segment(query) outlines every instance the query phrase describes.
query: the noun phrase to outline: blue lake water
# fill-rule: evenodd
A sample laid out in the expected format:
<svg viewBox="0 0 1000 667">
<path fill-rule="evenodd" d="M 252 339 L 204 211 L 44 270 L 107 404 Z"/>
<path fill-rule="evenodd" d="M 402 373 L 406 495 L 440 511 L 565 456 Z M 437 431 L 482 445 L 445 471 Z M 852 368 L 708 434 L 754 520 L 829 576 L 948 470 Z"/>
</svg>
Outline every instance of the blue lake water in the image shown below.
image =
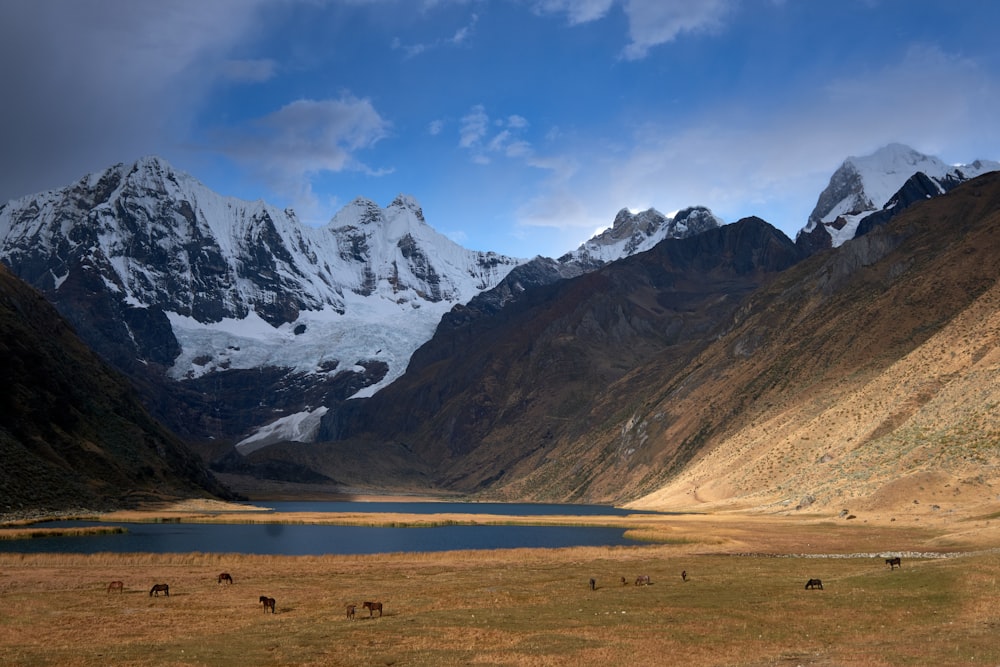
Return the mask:
<svg viewBox="0 0 1000 667">
<path fill-rule="evenodd" d="M 0 551 L 32 553 L 129 553 L 133 552 L 178 553 L 196 552 L 293 555 L 362 554 L 509 548 L 549 548 L 579 546 L 608 546 L 637 544 L 625 538 L 621 528 L 557 526 L 441 526 L 414 528 L 270 524 L 205 524 L 183 523 L 135 524 L 96 524 L 92 522 L 52 522 L 45 526 L 121 525 L 128 531 L 124 534 L 42 538 L 23 540 L 0 540 Z M 634 512 L 599 506 L 472 503 L 267 502 L 258 504 L 282 512 L 354 512 L 467 513 L 509 515 L 536 515 L 619 516 Z"/>
</svg>

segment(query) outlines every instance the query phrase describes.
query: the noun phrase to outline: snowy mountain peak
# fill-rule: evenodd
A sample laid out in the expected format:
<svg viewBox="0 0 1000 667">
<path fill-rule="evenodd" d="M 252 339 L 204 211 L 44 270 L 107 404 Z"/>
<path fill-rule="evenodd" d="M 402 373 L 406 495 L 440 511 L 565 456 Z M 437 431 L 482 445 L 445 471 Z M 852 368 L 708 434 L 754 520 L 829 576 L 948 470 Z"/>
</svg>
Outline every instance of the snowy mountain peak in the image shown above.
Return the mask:
<svg viewBox="0 0 1000 667">
<path fill-rule="evenodd" d="M 333 216 L 327 226 L 332 229 L 352 226 L 374 224 L 381 220 L 381 208 L 374 202 L 366 198 L 358 197 L 345 206 Z"/>
<path fill-rule="evenodd" d="M 892 143 L 866 156 L 849 156 L 832 175 L 828 185 L 819 196 L 817 203 L 799 237 L 820 234 L 826 241 L 822 245 L 836 247 L 854 237 L 858 225 L 863 218 L 886 207 L 905 184 L 917 174 L 924 174 L 942 193 L 961 182 L 990 171 L 1000 170 L 1000 162 L 978 159 L 969 165 L 948 165 L 938 158 L 925 155 L 904 144 Z"/>
<path fill-rule="evenodd" d="M 463 248 L 427 225 L 416 199 L 400 194 L 386 210 L 367 199 L 355 199 L 322 228 L 303 226 L 289 210 L 219 195 L 158 157 L 146 157 L 87 176 L 69 187 L 11 201 L 0 209 L 0 257 L 18 276 L 45 292 L 55 304 L 78 309 L 77 294 L 94 294 L 104 305 L 78 318 L 92 318 L 85 327 L 100 336 L 106 355 L 159 364 L 175 379 L 195 379 L 216 371 L 269 367 L 320 375 L 357 371 L 356 390 L 372 391 L 402 374 L 412 352 L 430 336 L 444 312 L 494 285 L 523 260 Z M 377 357 L 385 370 L 376 376 L 362 366 Z M 96 322 L 97 314 L 115 321 Z"/>
<path fill-rule="evenodd" d="M 411 212 L 421 223 L 425 223 L 423 212 L 421 207 L 415 198 L 409 195 L 399 194 L 391 203 L 388 208 L 391 209 L 398 209 Z"/>
<path fill-rule="evenodd" d="M 665 215 L 653 208 L 634 213 L 626 208 L 621 209 L 615 217 L 613 225 L 579 246 L 577 250 L 562 256 L 559 261 L 563 263 L 576 261 L 584 265 L 599 264 L 614 261 L 651 248 L 663 240 L 669 238 L 682 238 L 720 226 L 725 223 L 708 209 L 700 206 L 683 209 L 673 217 Z"/>
</svg>

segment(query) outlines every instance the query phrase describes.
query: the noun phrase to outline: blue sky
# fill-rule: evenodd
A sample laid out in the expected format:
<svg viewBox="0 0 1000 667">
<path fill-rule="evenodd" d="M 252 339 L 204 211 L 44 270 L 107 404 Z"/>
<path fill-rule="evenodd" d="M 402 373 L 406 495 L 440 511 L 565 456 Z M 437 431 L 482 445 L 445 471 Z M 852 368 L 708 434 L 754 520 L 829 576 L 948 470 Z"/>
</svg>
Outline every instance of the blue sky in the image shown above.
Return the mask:
<svg viewBox="0 0 1000 667">
<path fill-rule="evenodd" d="M 73 182 L 85 174 L 155 153 L 221 193 L 294 208 L 302 221 L 320 225 L 358 195 L 386 206 L 401 192 L 419 200 L 429 224 L 467 247 L 519 256 L 559 256 L 611 222 L 619 208 L 655 208 L 667 214 L 688 205 L 706 205 L 728 222 L 756 214 L 795 237 L 835 168 L 849 155 L 865 155 L 890 142 L 900 142 L 953 163 L 1000 158 L 1000 3 L 989 0 L 507 0 L 95 0 L 0 1 L 0 201 Z"/>
</svg>

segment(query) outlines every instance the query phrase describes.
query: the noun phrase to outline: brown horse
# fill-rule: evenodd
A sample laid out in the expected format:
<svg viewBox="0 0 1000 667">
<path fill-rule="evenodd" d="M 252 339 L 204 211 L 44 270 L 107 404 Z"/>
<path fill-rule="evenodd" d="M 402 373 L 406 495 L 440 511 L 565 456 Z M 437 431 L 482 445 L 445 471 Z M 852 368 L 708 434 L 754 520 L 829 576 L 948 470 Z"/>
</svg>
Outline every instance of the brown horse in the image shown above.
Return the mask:
<svg viewBox="0 0 1000 667">
<path fill-rule="evenodd" d="M 119 591 L 119 593 L 123 593 L 123 581 L 113 581 L 108 584 L 107 591 L 109 593 L 111 593 L 113 589 Z"/>
<path fill-rule="evenodd" d="M 355 617 L 356 604 L 346 604 L 346 615 L 347 619 L 353 620 Z"/>
<path fill-rule="evenodd" d="M 901 557 L 893 557 L 891 558 L 885 559 L 885 563 L 890 567 L 890 570 L 894 569 L 894 567 L 901 567 Z"/>
<path fill-rule="evenodd" d="M 646 585 L 650 585 L 651 583 L 649 575 L 642 575 L 637 578 L 635 582 L 635 586 Z"/>
<path fill-rule="evenodd" d="M 808 580 L 805 586 L 806 590 L 812 589 L 816 589 L 823 590 L 823 585 L 820 579 L 813 578 Z"/>
<path fill-rule="evenodd" d="M 259 603 L 263 605 L 263 610 L 266 614 L 269 608 L 272 614 L 276 613 L 275 612 L 275 607 L 276 603 L 275 599 L 263 595 L 259 597 Z"/>
<path fill-rule="evenodd" d="M 218 575 L 218 583 L 221 584 L 224 582 L 228 582 L 228 584 L 232 584 L 233 580 L 231 576 L 228 572 L 223 572 Z"/>
<path fill-rule="evenodd" d="M 369 610 L 370 617 L 372 617 L 375 610 L 378 610 L 381 618 L 383 611 L 383 607 L 381 602 L 377 602 L 365 601 L 362 606 Z"/>
<path fill-rule="evenodd" d="M 165 596 L 169 596 L 169 586 L 166 584 L 155 584 L 150 591 L 150 597 L 158 596 L 160 592 L 163 592 Z"/>
</svg>

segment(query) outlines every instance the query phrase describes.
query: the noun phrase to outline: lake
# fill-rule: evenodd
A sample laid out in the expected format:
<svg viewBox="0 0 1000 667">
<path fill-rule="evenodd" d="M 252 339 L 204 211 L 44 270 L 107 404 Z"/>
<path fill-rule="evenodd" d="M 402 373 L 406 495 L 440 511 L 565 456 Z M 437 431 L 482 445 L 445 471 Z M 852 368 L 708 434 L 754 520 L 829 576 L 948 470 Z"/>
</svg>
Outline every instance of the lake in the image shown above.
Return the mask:
<svg viewBox="0 0 1000 667">
<path fill-rule="evenodd" d="M 105 525 L 121 525 L 128 531 L 123 534 L 41 538 L 22 540 L 0 540 L 0 552 L 45 553 L 129 553 L 133 552 L 176 553 L 193 552 L 292 555 L 360 554 L 511 548 L 542 548 L 632 545 L 637 543 L 625 538 L 622 528 L 559 526 L 439 526 L 419 528 L 269 524 L 123 523 L 101 523 L 73 521 L 46 523 L 51 527 Z M 622 516 L 636 512 L 601 506 L 485 503 L 268 502 L 258 504 L 281 512 L 349 512 L 452 513 L 510 515 Z"/>
</svg>

